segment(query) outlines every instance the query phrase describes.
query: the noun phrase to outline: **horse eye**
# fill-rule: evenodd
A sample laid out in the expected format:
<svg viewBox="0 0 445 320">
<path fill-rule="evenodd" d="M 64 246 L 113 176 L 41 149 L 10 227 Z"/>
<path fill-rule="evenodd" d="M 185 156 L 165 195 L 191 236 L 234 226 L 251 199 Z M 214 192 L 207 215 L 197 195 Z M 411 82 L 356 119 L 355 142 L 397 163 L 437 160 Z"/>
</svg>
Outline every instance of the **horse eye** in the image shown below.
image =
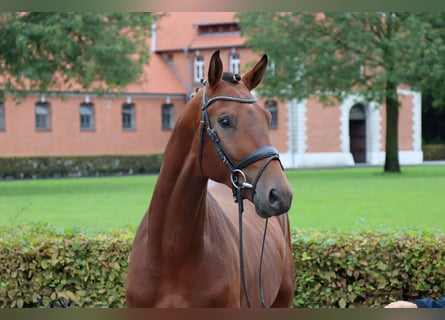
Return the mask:
<svg viewBox="0 0 445 320">
<path fill-rule="evenodd" d="M 233 127 L 232 121 L 230 117 L 226 116 L 222 116 L 222 117 L 218 119 L 218 122 L 222 128 L 229 128 Z"/>
</svg>

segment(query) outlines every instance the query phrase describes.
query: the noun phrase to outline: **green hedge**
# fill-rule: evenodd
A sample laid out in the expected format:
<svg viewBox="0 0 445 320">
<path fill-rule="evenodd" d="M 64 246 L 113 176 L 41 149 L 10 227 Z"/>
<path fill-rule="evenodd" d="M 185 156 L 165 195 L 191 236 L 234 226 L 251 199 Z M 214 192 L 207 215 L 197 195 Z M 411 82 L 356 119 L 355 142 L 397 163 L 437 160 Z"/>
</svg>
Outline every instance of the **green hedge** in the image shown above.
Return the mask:
<svg viewBox="0 0 445 320">
<path fill-rule="evenodd" d="M 129 253 L 134 232 L 107 234 L 102 233 L 89 235 L 77 229 L 69 230 L 62 230 L 43 225 L 35 225 L 30 227 L 2 230 L 0 240 L 0 302 L 0 307 L 59 307 L 63 306 L 92 307 L 124 307 L 124 298 L 125 276 L 128 264 L 127 258 Z"/>
<path fill-rule="evenodd" d="M 6 157 L 0 158 L 0 179 L 46 178 L 53 177 L 74 177 L 97 176 L 112 175 L 158 173 L 163 159 L 162 154 L 154 154 L 152 155 L 144 155 L 124 156 L 114 155 L 92 156 L 62 157 Z"/>
<path fill-rule="evenodd" d="M 296 292 L 294 307 L 380 307 L 392 301 L 402 299 L 409 300 L 425 296 L 438 297 L 445 294 L 445 234 L 438 232 L 421 232 L 407 231 L 398 233 L 382 232 L 371 233 L 367 232 L 352 233 L 301 231 L 293 235 L 293 246 L 296 271 Z M 125 277 L 134 230 L 104 234 L 88 234 L 78 229 L 62 230 L 44 225 L 33 225 L 9 229 L 0 230 L 0 307 L 125 307 Z"/>
<path fill-rule="evenodd" d="M 423 155 L 424 160 L 430 161 L 439 160 L 445 160 L 445 144 L 431 144 L 429 145 L 425 145 L 422 147 Z"/>
<path fill-rule="evenodd" d="M 411 300 L 421 297 L 437 297 L 445 295 L 445 234 L 441 232 L 423 232 L 407 231 L 398 233 L 386 232 L 369 232 L 349 233 L 335 232 L 321 233 L 304 231 L 293 236 L 293 248 L 296 271 L 296 297 L 294 301 L 294 307 L 379 307 L 396 300 Z"/>
</svg>

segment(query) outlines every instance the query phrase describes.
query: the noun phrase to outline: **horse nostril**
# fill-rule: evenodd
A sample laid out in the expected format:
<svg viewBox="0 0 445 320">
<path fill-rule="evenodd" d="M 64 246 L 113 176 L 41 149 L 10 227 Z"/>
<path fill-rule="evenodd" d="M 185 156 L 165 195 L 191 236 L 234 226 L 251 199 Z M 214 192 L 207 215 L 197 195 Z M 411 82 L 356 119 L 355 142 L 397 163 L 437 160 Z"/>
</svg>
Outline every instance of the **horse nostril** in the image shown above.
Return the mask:
<svg viewBox="0 0 445 320">
<path fill-rule="evenodd" d="M 279 193 L 274 189 L 272 189 L 269 194 L 269 203 L 271 207 L 278 208 L 280 203 L 279 198 Z"/>
</svg>

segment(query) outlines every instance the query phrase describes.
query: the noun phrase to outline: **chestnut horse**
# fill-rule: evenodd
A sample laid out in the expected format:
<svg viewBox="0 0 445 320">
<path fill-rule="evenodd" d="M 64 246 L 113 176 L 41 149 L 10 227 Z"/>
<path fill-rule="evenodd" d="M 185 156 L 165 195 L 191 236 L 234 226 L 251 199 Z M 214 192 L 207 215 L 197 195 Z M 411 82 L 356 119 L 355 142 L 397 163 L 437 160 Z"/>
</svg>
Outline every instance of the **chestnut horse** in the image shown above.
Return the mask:
<svg viewBox="0 0 445 320">
<path fill-rule="evenodd" d="M 218 50 L 211 57 L 207 82 L 186 105 L 183 112 L 177 121 L 165 151 L 163 163 L 148 210 L 144 216 L 135 237 L 129 263 L 126 287 L 126 301 L 128 307 L 285 307 L 291 306 L 294 295 L 294 269 L 291 251 L 289 224 L 287 213 L 291 205 L 292 191 L 284 173 L 276 150 L 270 145 L 269 130 L 270 114 L 264 107 L 257 104 L 250 91 L 260 83 L 266 70 L 268 56 L 264 55 L 243 77 L 224 72 Z M 267 225 L 267 238 L 263 239 Z M 237 203 L 232 199 L 235 194 Z"/>
</svg>

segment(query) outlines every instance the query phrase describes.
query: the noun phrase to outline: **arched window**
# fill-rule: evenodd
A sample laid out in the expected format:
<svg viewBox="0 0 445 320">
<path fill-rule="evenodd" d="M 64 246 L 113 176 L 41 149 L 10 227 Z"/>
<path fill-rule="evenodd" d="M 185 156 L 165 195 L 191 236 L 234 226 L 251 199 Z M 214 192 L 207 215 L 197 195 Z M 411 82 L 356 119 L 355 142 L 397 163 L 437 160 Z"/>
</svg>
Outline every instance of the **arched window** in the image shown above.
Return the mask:
<svg viewBox="0 0 445 320">
<path fill-rule="evenodd" d="M 92 103 L 88 102 L 84 102 L 80 104 L 80 129 L 83 130 L 94 130 L 94 106 Z"/>
<path fill-rule="evenodd" d="M 276 101 L 274 100 L 267 100 L 265 104 L 265 108 L 269 111 L 272 117 L 271 118 L 270 128 L 273 129 L 277 129 L 278 127 L 278 106 Z"/>
<path fill-rule="evenodd" d="M 50 130 L 50 104 L 44 101 L 40 101 L 35 104 L 35 126 L 36 130 Z"/>
<path fill-rule="evenodd" d="M 361 104 L 356 104 L 351 108 L 350 113 L 350 120 L 362 120 L 366 119 L 366 115 L 364 106 Z"/>
<path fill-rule="evenodd" d="M 164 103 L 162 106 L 162 130 L 172 130 L 173 128 L 173 105 L 170 103 Z"/>
<path fill-rule="evenodd" d="M 133 103 L 124 103 L 122 106 L 122 128 L 128 130 L 134 130 L 135 128 L 135 107 Z"/>
<path fill-rule="evenodd" d="M 204 77 L 204 59 L 201 55 L 197 54 L 199 55 L 195 56 L 194 65 L 194 81 L 196 82 L 200 82 Z"/>
<path fill-rule="evenodd" d="M 235 74 L 239 74 L 240 72 L 240 58 L 238 54 L 234 52 L 233 51 L 230 55 L 229 60 L 229 71 Z"/>
<path fill-rule="evenodd" d="M 353 106 L 350 110 L 349 117 L 349 131 L 350 147 L 350 151 L 353 157 L 355 163 L 365 163 L 367 154 L 366 147 L 366 112 L 365 107 L 362 103 L 358 103 Z"/>
</svg>

